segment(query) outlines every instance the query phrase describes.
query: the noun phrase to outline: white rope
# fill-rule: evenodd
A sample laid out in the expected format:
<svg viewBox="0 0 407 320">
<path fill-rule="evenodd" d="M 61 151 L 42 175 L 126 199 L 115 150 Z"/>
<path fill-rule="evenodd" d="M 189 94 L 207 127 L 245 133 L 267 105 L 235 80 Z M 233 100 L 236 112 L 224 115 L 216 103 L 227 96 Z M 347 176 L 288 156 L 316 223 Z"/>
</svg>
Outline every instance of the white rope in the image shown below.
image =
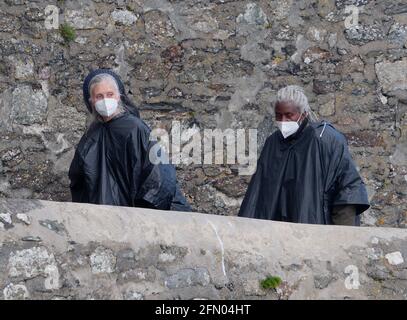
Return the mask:
<svg viewBox="0 0 407 320">
<path fill-rule="evenodd" d="M 324 122 L 324 126 L 322 132 L 321 130 L 320 138 L 321 138 L 324 131 L 326 127 L 326 122 Z"/>
</svg>

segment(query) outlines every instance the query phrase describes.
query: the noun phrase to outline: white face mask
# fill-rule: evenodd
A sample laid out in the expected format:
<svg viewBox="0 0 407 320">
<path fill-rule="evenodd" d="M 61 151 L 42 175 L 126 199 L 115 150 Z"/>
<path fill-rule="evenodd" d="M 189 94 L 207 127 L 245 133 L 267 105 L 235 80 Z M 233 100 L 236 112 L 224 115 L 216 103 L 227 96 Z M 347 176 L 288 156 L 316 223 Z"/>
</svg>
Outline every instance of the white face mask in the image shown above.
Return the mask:
<svg viewBox="0 0 407 320">
<path fill-rule="evenodd" d="M 301 115 L 297 121 L 276 121 L 276 124 L 277 126 L 280 130 L 284 138 L 284 139 L 293 134 L 299 129 L 299 125 L 298 123 L 301 117 Z"/>
<path fill-rule="evenodd" d="M 95 103 L 95 108 L 98 113 L 102 116 L 108 117 L 112 115 L 117 109 L 118 105 L 118 101 L 116 99 L 112 98 L 106 98 L 101 100 L 100 100 Z"/>
</svg>

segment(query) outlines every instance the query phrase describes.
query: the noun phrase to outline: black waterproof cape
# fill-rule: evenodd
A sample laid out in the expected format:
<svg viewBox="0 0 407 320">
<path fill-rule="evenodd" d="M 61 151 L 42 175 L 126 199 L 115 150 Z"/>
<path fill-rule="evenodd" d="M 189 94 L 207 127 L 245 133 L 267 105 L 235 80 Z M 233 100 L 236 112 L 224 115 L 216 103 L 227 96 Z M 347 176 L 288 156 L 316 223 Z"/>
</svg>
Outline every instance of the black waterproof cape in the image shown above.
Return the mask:
<svg viewBox="0 0 407 320">
<path fill-rule="evenodd" d="M 177 185 L 175 169 L 171 164 L 152 164 L 149 157 L 150 150 L 156 142 L 149 140 L 150 130 L 146 124 L 138 117 L 126 110 L 107 122 L 94 122 L 80 140 L 69 170 L 70 186 L 73 202 L 77 202 L 101 204 L 136 207 L 145 207 L 165 210 L 192 211 Z"/>
<path fill-rule="evenodd" d="M 348 149 L 346 138 L 328 122 L 310 122 L 303 129 L 290 138 L 284 139 L 280 131 L 274 132 L 266 141 L 257 164 L 257 169 L 251 180 L 240 209 L 239 216 L 244 217 L 313 224 L 333 224 L 331 217 L 332 206 L 348 204 L 356 205 L 357 211 L 356 225 L 360 224 L 359 214 L 368 209 L 369 203 L 365 186 L 353 162 Z"/>
</svg>

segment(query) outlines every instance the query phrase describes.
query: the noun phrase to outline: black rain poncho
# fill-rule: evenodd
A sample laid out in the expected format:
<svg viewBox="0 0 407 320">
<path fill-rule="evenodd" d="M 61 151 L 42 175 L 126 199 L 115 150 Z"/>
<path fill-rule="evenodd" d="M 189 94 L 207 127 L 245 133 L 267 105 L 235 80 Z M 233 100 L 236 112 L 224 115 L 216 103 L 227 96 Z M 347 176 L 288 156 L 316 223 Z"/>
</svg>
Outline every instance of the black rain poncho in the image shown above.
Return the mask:
<svg viewBox="0 0 407 320">
<path fill-rule="evenodd" d="M 326 122 L 309 123 L 292 139 L 284 139 L 280 131 L 273 133 L 266 141 L 257 164 L 257 169 L 251 180 L 240 209 L 239 216 L 245 217 L 283 221 L 316 224 L 333 224 L 331 214 L 332 206 L 349 204 L 356 205 L 357 215 L 356 225 L 360 225 L 359 214 L 369 208 L 369 203 L 365 186 L 351 158 L 345 137 L 330 124 Z"/>
<path fill-rule="evenodd" d="M 71 194 L 73 202 L 77 202 L 101 204 L 136 207 L 145 207 L 165 210 L 192 211 L 177 185 L 175 169 L 171 164 L 152 164 L 149 157 L 150 149 L 156 142 L 149 140 L 150 129 L 141 119 L 127 111 L 125 111 L 107 122 L 95 122 L 91 125 L 78 144 L 69 172 Z"/>
</svg>

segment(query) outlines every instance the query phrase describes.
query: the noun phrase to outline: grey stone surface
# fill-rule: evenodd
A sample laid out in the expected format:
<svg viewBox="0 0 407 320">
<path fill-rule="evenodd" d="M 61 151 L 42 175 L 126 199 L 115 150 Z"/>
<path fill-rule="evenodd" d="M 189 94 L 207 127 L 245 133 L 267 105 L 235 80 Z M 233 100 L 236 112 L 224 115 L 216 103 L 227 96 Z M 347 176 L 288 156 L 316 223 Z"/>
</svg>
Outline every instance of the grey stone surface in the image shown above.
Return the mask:
<svg viewBox="0 0 407 320">
<path fill-rule="evenodd" d="M 358 25 L 353 27 L 351 27 L 346 29 L 345 32 L 346 38 L 353 44 L 361 45 L 375 40 L 380 40 L 384 37 L 382 29 L 378 26 L 372 25 L 365 26 L 367 25 Z"/>
<path fill-rule="evenodd" d="M 90 258 L 91 268 L 92 268 L 92 272 L 96 274 L 101 273 L 110 273 L 114 272 L 116 264 L 116 258 L 111 250 L 106 248 L 101 247 L 97 247 L 95 251 L 91 254 Z"/>
<path fill-rule="evenodd" d="M 210 282 L 210 277 L 207 270 L 203 268 L 196 268 L 192 269 L 182 269 L 165 279 L 165 286 L 170 289 L 182 288 L 187 287 L 199 285 L 204 286 L 208 285 Z"/>
<path fill-rule="evenodd" d="M 326 226 L 288 223 L 194 213 L 173 212 L 136 208 L 31 200 L 27 200 L 0 198 L 0 208 L 7 208 L 12 222 L 18 220 L 17 216 L 23 212 L 32 223 L 16 223 L 13 228 L 0 230 L 0 299 L 124 299 L 129 300 L 152 299 L 396 299 L 407 299 L 406 279 L 407 275 L 407 230 L 397 228 Z M 67 229 L 65 233 L 56 233 L 40 225 L 38 221 L 57 221 Z M 269 276 L 280 277 L 281 283 L 276 289 L 263 289 L 259 283 Z M 41 237 L 41 242 L 23 241 L 27 237 Z"/>
<path fill-rule="evenodd" d="M 13 90 L 12 97 L 11 113 L 10 116 L 11 120 L 19 124 L 30 125 L 36 123 L 41 123 L 45 120 L 46 116 L 47 108 L 47 100 L 45 95 L 42 90 L 34 90 L 29 86 L 21 86 Z"/>
<path fill-rule="evenodd" d="M 132 25 L 137 21 L 138 17 L 130 11 L 126 10 L 116 10 L 111 13 L 111 15 L 112 19 L 117 23 L 122 24 L 126 26 L 128 26 Z"/>
<path fill-rule="evenodd" d="M 393 62 L 389 61 L 383 61 L 376 64 L 376 72 L 380 83 L 382 87 L 383 92 L 386 93 L 397 90 L 407 90 L 407 76 L 406 78 L 407 70 L 407 58 L 397 61 Z"/>
<path fill-rule="evenodd" d="M 259 5 L 253 2 L 246 4 L 245 12 L 238 15 L 237 20 L 236 18 L 237 23 L 242 23 L 253 24 L 263 26 L 267 24 L 268 20 L 267 16 Z"/>
<path fill-rule="evenodd" d="M 23 284 L 16 284 L 10 283 L 4 288 L 3 293 L 4 300 L 24 300 L 29 298 L 30 297 L 27 289 L 25 285 Z"/>
</svg>

